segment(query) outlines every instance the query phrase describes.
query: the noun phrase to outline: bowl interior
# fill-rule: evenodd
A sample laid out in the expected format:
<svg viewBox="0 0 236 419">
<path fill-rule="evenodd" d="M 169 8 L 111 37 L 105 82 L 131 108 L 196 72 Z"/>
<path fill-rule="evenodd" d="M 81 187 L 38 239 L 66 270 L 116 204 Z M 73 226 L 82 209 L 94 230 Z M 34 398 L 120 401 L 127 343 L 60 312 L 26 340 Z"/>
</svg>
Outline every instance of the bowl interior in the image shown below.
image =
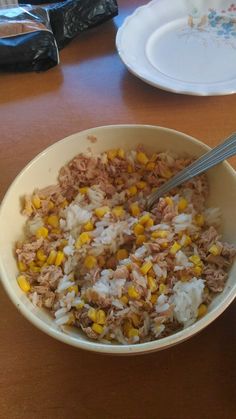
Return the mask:
<svg viewBox="0 0 236 419">
<path fill-rule="evenodd" d="M 106 345 L 91 341 L 77 330 L 68 328 L 64 333 L 57 327 L 49 314 L 45 311 L 34 307 L 18 286 L 16 281 L 17 269 L 14 253 L 15 242 L 22 237 L 25 218 L 21 213 L 21 200 L 24 195 L 31 192 L 36 188 L 41 188 L 56 182 L 59 169 L 77 154 L 91 150 L 96 154 L 111 148 L 121 147 L 125 149 L 131 149 L 142 143 L 148 151 L 152 152 L 169 150 L 181 155 L 186 153 L 193 156 L 199 156 L 208 150 L 207 146 L 196 140 L 184 134 L 171 130 L 159 127 L 139 125 L 120 125 L 95 128 L 75 134 L 56 143 L 41 153 L 22 170 L 10 187 L 3 200 L 0 210 L 0 273 L 3 284 L 9 296 L 20 311 L 34 324 L 42 330 L 54 337 L 72 345 L 95 351 L 124 354 L 150 351 L 164 348 L 186 339 L 203 328 L 215 318 L 230 304 L 236 293 L 235 277 L 236 271 L 236 263 L 232 268 L 224 292 L 215 298 L 210 307 L 209 312 L 205 317 L 186 329 L 164 339 L 137 345 Z M 222 229 L 223 238 L 231 243 L 236 243 L 236 224 L 234 220 L 234 209 L 236 205 L 236 176 L 234 171 L 226 162 L 208 171 L 210 189 L 209 206 L 215 206 L 220 208 L 223 216 Z M 93 136 L 97 137 L 95 142 Z"/>
</svg>

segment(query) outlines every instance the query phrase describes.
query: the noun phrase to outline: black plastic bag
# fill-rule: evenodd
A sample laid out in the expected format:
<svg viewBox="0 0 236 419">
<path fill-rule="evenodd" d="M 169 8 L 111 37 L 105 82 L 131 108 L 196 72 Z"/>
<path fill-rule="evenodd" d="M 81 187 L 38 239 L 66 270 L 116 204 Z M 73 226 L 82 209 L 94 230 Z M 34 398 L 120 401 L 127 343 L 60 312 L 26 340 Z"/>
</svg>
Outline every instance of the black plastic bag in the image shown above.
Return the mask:
<svg viewBox="0 0 236 419">
<path fill-rule="evenodd" d="M 0 8 L 0 71 L 44 71 L 58 64 L 59 60 L 59 56 L 56 41 L 51 28 L 47 11 L 39 7 L 32 7 L 27 5 L 23 7 L 14 7 Z"/>
<path fill-rule="evenodd" d="M 67 0 L 65 2 L 53 5 L 45 6 L 49 13 L 51 26 L 58 45 L 59 49 L 63 48 L 67 44 L 81 32 L 87 29 L 98 25 L 110 19 L 118 14 L 118 6 L 116 0 Z"/>
<path fill-rule="evenodd" d="M 116 0 L 68 0 L 64 1 L 58 0 L 56 3 L 55 0 L 19 0 L 20 4 L 30 3 L 33 4 L 41 4 L 49 13 L 51 26 L 59 48 L 60 49 L 66 45 L 81 32 L 85 30 L 98 25 L 112 18 L 118 14 L 118 6 Z M 47 6 L 43 4 L 47 2 Z"/>
</svg>

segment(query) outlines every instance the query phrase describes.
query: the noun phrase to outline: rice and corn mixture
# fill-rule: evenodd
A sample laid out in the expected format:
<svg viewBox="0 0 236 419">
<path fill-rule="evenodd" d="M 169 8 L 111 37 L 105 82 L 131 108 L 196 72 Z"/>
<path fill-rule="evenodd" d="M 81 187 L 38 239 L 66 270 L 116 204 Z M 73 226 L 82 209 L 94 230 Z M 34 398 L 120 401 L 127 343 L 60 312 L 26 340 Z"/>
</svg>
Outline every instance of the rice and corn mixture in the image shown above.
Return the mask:
<svg viewBox="0 0 236 419">
<path fill-rule="evenodd" d="M 173 190 L 171 194 L 160 199 L 150 213 L 145 210 L 145 197 L 190 163 L 191 159 L 178 157 L 166 152 L 148 155 L 141 145 L 136 150 L 126 151 L 120 149 L 109 150 L 97 156 L 80 154 L 59 170 L 58 185 L 50 186 L 25 197 L 23 213 L 28 216 L 25 229 L 25 239 L 16 244 L 19 272 L 17 282 L 35 306 L 47 308 L 52 314 L 58 327 L 76 326 L 90 338 L 106 343 L 131 344 L 153 340 L 167 336 L 191 324 L 204 315 L 210 302 L 215 295 L 223 290 L 227 277 L 227 272 L 233 261 L 236 251 L 232 245 L 222 242 L 217 230 L 220 223 L 220 211 L 216 208 L 206 208 L 205 203 L 208 193 L 207 177 L 202 175 Z"/>
</svg>

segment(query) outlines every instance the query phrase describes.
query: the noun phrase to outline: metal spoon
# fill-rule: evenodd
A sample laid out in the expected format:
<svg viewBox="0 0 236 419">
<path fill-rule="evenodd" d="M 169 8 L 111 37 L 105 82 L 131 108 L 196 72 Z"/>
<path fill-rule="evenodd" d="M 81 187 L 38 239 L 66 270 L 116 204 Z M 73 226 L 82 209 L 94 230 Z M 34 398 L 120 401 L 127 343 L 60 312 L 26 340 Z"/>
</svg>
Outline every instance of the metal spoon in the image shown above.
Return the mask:
<svg viewBox="0 0 236 419">
<path fill-rule="evenodd" d="M 236 154 L 236 133 L 233 133 L 222 143 L 206 153 L 191 164 L 185 168 L 172 178 L 164 184 L 156 191 L 151 194 L 147 199 L 146 206 L 149 211 L 152 208 L 155 202 L 157 202 L 159 198 L 174 188 L 196 176 L 206 171 L 219 163 L 232 156 Z"/>
</svg>

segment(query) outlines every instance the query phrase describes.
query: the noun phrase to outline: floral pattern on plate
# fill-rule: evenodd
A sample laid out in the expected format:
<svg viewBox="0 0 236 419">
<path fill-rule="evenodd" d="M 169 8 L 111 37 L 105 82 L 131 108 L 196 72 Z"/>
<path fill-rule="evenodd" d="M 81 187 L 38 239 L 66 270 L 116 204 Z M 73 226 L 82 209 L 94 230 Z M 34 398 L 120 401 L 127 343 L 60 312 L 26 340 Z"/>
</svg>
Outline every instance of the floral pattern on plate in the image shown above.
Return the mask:
<svg viewBox="0 0 236 419">
<path fill-rule="evenodd" d="M 236 48 L 236 3 L 232 3 L 227 9 L 223 10 L 217 10 L 213 8 L 209 8 L 207 14 L 202 15 L 198 9 L 194 8 L 191 13 L 188 17 L 188 26 L 182 31 L 182 35 L 202 35 L 200 39 L 205 43 L 210 40 L 219 42 L 222 41 L 230 45 L 234 48 Z"/>
</svg>

